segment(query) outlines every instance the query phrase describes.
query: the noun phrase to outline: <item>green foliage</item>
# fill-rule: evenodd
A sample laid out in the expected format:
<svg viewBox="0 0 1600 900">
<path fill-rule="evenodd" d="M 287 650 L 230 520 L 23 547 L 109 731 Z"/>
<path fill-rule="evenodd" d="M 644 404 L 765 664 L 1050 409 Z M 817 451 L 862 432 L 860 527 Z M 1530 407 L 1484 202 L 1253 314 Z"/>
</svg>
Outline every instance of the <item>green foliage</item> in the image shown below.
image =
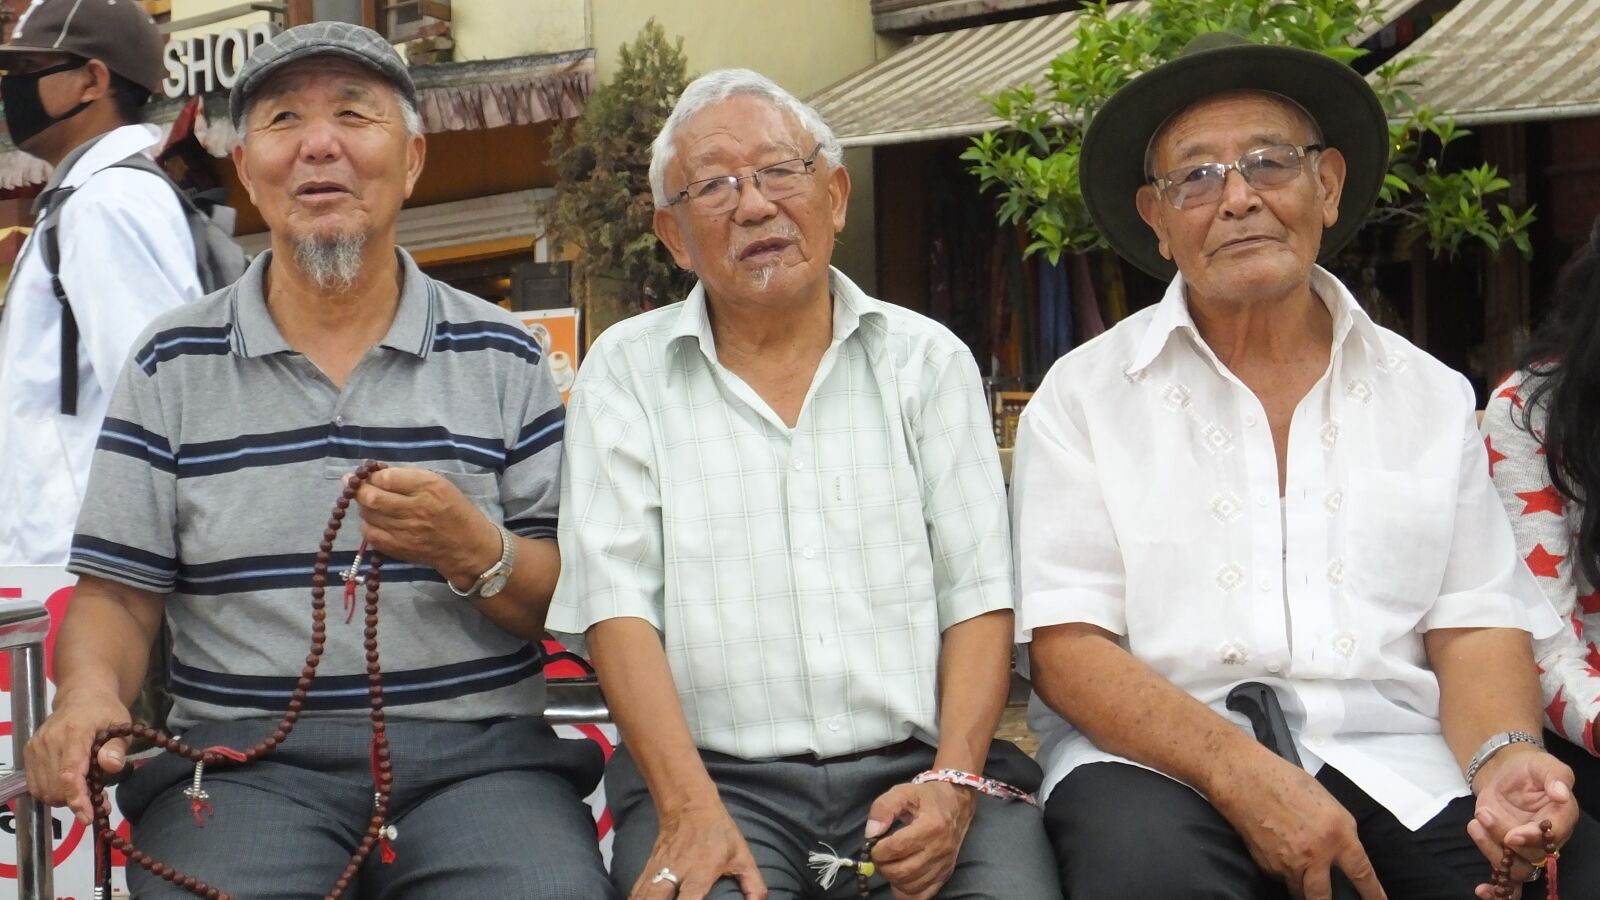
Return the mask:
<svg viewBox="0 0 1600 900">
<path fill-rule="evenodd" d="M 1138 74 L 1173 58 L 1196 34 L 1220 30 L 1236 31 L 1258 42 L 1288 44 L 1317 51 L 1348 64 L 1366 52 L 1350 45 L 1351 39 L 1379 22 L 1376 0 L 1148 0 L 1142 11 L 1101 1 L 1088 4 L 1078 18 L 1077 43 L 1050 62 L 1043 93 L 1028 83 L 987 98 L 1007 128 L 977 136 L 962 154 L 984 189 L 998 191 L 998 220 L 1007 225 L 1023 223 L 1032 239 L 1025 254 L 1044 253 L 1053 264 L 1064 254 L 1104 245 L 1086 210 L 1077 180 L 1082 130 L 1116 90 Z M 1451 120 L 1416 102 L 1408 90 L 1418 83 L 1406 73 L 1419 60 L 1413 58 L 1378 69 L 1375 89 L 1390 115 L 1394 152 L 1374 220 L 1401 222 L 1409 236 L 1423 238 L 1434 256 L 1456 256 L 1464 242 L 1477 238 L 1494 254 L 1508 241 L 1528 256 L 1532 210 L 1519 212 L 1489 199 L 1510 186 L 1490 165 L 1450 172 L 1439 165 L 1443 148 L 1465 134 Z"/>
<path fill-rule="evenodd" d="M 574 262 L 574 280 L 582 292 L 597 275 L 621 279 L 634 287 L 636 300 L 650 293 L 664 303 L 686 294 L 690 279 L 672 260 L 653 232 L 654 207 L 648 177 L 651 144 L 688 81 L 681 38 L 670 42 L 663 28 L 651 18 L 631 44 L 621 47 L 618 69 L 610 82 L 593 91 L 580 117 L 555 131 L 551 154 L 558 175 L 550 228 L 559 246 L 580 250 Z"/>
</svg>

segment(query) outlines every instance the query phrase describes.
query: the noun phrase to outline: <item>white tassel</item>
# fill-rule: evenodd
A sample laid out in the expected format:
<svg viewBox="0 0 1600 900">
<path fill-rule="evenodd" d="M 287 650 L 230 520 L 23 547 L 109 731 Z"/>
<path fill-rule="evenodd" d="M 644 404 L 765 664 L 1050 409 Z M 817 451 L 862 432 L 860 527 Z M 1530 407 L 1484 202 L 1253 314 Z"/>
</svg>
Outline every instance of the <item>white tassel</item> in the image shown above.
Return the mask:
<svg viewBox="0 0 1600 900">
<path fill-rule="evenodd" d="M 832 887 L 842 869 L 849 868 L 853 870 L 856 865 L 855 860 L 838 855 L 830 845 L 822 842 L 822 845 L 829 852 L 813 851 L 808 856 L 808 865 L 819 873 L 817 879 L 819 886 L 826 890 Z"/>
</svg>

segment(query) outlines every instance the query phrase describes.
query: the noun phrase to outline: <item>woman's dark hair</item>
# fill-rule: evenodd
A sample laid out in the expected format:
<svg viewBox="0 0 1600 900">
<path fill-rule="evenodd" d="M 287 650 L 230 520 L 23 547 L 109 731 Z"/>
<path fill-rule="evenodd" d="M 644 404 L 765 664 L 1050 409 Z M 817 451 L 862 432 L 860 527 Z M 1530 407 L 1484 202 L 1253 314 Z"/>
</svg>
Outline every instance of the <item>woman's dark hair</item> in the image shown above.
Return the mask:
<svg viewBox="0 0 1600 900">
<path fill-rule="evenodd" d="M 1588 241 L 1559 274 L 1554 308 L 1533 336 L 1520 365 L 1531 373 L 1524 383 L 1520 416 L 1513 410 L 1514 424 L 1542 439 L 1551 480 L 1562 496 L 1584 506 L 1577 540 L 1577 564 L 1591 585 L 1600 586 L 1600 219 L 1596 219 Z M 1547 414 L 1542 436 L 1534 431 L 1530 411 L 1541 405 Z"/>
<path fill-rule="evenodd" d="M 110 85 L 110 95 L 120 118 L 127 124 L 142 124 L 145 120 L 145 108 L 152 95 L 148 89 L 120 75 L 112 73 Z"/>
</svg>

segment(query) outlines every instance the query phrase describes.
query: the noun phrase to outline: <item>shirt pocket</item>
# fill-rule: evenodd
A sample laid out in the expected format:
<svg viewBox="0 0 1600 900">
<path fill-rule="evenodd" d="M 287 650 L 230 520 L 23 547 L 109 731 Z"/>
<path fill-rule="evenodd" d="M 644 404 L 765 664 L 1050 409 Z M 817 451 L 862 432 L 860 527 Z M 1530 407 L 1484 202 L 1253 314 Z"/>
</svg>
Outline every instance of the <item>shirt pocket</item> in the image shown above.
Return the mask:
<svg viewBox="0 0 1600 900">
<path fill-rule="evenodd" d="M 1454 478 L 1419 475 L 1414 472 L 1356 468 L 1350 471 L 1345 526 L 1346 553 L 1344 563 L 1346 585 L 1358 604 L 1370 603 L 1403 616 L 1407 630 L 1437 601 L 1453 538 L 1456 484 Z"/>
</svg>

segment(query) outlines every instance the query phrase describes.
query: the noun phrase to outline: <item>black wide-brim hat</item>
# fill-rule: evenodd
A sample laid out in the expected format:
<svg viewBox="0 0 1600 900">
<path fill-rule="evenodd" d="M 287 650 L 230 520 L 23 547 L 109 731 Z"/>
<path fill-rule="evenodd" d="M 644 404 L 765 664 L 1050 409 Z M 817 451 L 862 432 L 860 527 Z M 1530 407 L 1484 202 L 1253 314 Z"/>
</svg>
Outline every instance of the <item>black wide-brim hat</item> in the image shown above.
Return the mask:
<svg viewBox="0 0 1600 900">
<path fill-rule="evenodd" d="M 1323 232 L 1320 256 L 1325 259 L 1345 245 L 1364 222 L 1377 201 L 1389 160 L 1389 134 L 1386 116 L 1375 92 L 1353 68 L 1321 53 L 1293 47 L 1255 44 L 1236 34 L 1213 31 L 1193 38 L 1176 58 L 1138 76 L 1115 93 L 1092 119 L 1081 144 L 1079 183 L 1090 216 L 1113 248 L 1124 258 L 1158 279 L 1170 280 L 1177 270 L 1173 262 L 1160 256 L 1157 237 L 1136 209 L 1136 193 L 1148 181 L 1144 169 L 1146 151 L 1153 136 L 1168 119 L 1197 101 L 1228 91 L 1265 91 L 1291 98 L 1309 113 L 1323 132 L 1325 146 L 1340 149 L 1348 165 L 1336 223 Z"/>
</svg>

